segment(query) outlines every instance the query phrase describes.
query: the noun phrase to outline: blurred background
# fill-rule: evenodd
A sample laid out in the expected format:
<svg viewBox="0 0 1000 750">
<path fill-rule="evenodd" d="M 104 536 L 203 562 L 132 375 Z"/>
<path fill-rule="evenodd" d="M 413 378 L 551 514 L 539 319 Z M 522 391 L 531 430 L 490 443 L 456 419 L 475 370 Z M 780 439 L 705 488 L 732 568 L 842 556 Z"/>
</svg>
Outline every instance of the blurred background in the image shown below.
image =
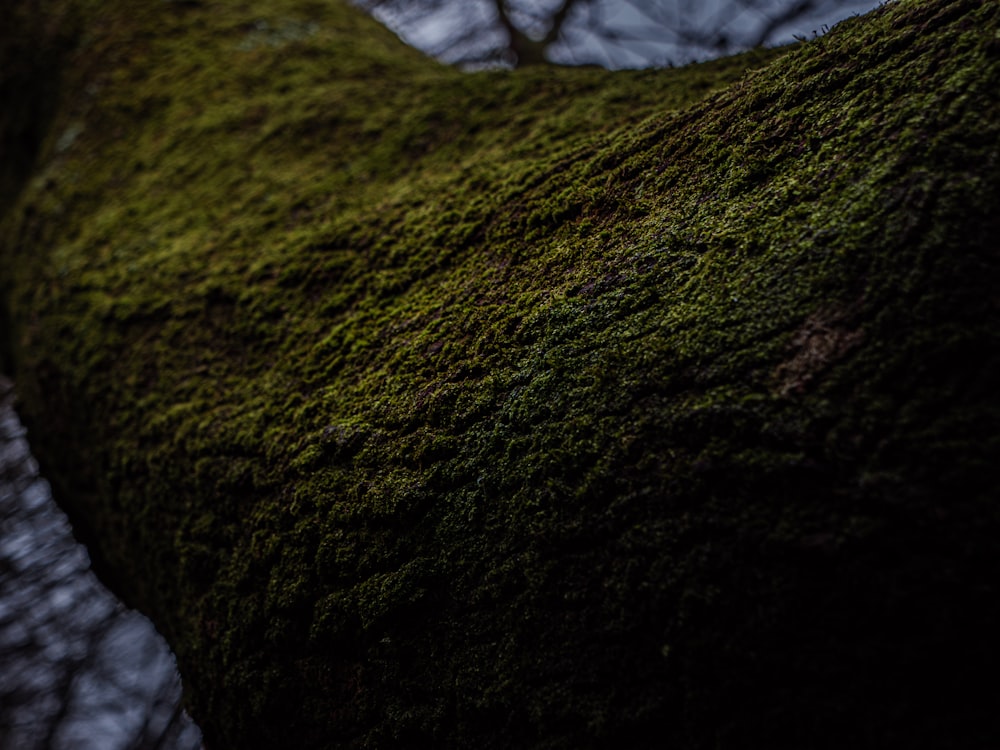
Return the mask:
<svg viewBox="0 0 1000 750">
<path fill-rule="evenodd" d="M 181 708 L 181 684 L 173 654 L 147 618 L 121 604 L 94 576 L 86 550 L 74 539 L 69 523 L 54 501 L 48 483 L 41 477 L 14 408 L 13 384 L 0 375 L 0 749 L 5 750 L 199 750 L 202 735 Z"/>
<path fill-rule="evenodd" d="M 876 0 L 360 0 L 356 3 L 395 31 L 408 43 L 445 62 L 468 68 L 519 67 L 549 63 L 568 65 L 597 65 L 613 69 L 676 66 L 750 49 L 757 46 L 782 44 L 824 33 L 832 25 L 850 15 L 864 13 L 881 4 Z"/>
</svg>

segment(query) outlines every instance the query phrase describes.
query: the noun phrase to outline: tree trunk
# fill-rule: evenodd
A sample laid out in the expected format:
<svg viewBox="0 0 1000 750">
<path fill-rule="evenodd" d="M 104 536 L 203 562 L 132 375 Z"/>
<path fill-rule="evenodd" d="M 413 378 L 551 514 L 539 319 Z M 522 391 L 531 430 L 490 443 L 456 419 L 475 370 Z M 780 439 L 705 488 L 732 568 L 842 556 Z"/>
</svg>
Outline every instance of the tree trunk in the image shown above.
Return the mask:
<svg viewBox="0 0 1000 750">
<path fill-rule="evenodd" d="M 158 0 L 47 0 L 46 25 L 29 31 L 62 51 L 61 64 L 29 67 L 37 88 L 16 81 L 0 114 L 0 140 L 40 145 L 5 176 L 0 275 L 3 367 L 15 371 L 34 448 L 108 582 L 150 616 L 176 649 L 193 713 L 213 747 L 981 747 L 996 731 L 997 632 L 998 305 L 998 5 L 974 0 L 911 0 L 888 5 L 807 45 L 675 70 L 617 73 L 564 69 L 462 74 L 423 57 L 346 3 L 293 0 L 175 3 Z M 25 37 L 2 30 L 0 60 Z"/>
</svg>

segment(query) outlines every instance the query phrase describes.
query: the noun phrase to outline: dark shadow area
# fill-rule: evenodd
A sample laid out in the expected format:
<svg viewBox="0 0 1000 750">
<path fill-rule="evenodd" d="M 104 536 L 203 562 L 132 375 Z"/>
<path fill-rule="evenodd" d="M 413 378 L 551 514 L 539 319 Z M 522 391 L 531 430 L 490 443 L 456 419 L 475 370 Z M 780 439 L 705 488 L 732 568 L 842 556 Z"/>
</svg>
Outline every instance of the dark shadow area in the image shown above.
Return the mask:
<svg viewBox="0 0 1000 750">
<path fill-rule="evenodd" d="M 6 0 L 0 6 L 0 29 L 18 31 L 0 40 L 0 103 L 4 111 L 0 123 L 0 220 L 15 202 L 31 173 L 55 115 L 67 55 L 71 53 L 77 42 L 73 19 L 52 14 L 46 1 Z"/>
</svg>

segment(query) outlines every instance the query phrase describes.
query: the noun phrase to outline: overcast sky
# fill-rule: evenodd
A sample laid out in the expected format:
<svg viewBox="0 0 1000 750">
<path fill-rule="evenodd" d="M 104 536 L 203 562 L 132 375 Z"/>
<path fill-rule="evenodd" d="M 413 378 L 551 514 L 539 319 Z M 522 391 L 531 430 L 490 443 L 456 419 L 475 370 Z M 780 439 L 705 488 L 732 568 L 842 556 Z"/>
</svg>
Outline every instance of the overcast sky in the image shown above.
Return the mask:
<svg viewBox="0 0 1000 750">
<path fill-rule="evenodd" d="M 550 50 L 551 60 L 566 64 L 597 63 L 612 67 L 644 67 L 652 65 L 682 64 L 715 56 L 713 51 L 678 45 L 664 32 L 662 40 L 626 46 L 602 43 L 586 27 L 581 16 L 574 22 L 572 15 L 564 28 L 565 43 L 559 43 Z M 456 0 L 437 10 L 411 14 L 405 20 L 386 14 L 376 15 L 411 45 L 430 52 L 441 47 L 443 41 L 474 28 L 482 28 L 477 34 L 488 42 L 489 34 L 503 34 L 493 22 L 495 16 L 489 0 Z M 730 0 L 675 0 L 678 6 L 677 17 L 691 28 L 724 29 L 732 39 L 753 38 L 766 21 L 769 10 L 787 5 L 790 0 L 758 0 L 741 4 Z M 844 18 L 869 11 L 882 3 L 877 0 L 822 0 L 815 3 L 819 8 L 778 29 L 770 40 L 770 44 L 779 44 L 820 34 Z M 625 0 L 606 0 L 605 23 L 616 28 L 647 33 L 654 27 Z M 534 0 L 534 6 L 544 8 L 559 4 L 559 0 Z M 755 4 L 757 8 L 742 7 Z"/>
</svg>

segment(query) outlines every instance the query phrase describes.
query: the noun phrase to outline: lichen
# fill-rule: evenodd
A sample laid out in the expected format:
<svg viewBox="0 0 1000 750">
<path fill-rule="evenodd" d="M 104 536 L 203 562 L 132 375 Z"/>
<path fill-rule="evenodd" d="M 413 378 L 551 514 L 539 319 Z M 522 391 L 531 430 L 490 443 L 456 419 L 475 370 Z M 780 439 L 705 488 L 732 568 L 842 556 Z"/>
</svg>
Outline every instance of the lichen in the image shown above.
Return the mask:
<svg viewBox="0 0 1000 750">
<path fill-rule="evenodd" d="M 347 4 L 296 0 L 184 3 L 60 0 L 74 29 L 51 118 L 38 119 L 39 160 L 10 203 L 0 240 L 6 355 L 16 371 L 33 442 L 107 579 L 155 620 L 177 651 L 194 715 L 218 747 L 720 747 L 983 746 L 997 727 L 987 684 L 996 672 L 997 396 L 998 6 L 969 0 L 901 0 L 805 44 L 673 70 L 611 73 L 592 69 L 461 73 L 424 58 Z"/>
</svg>

